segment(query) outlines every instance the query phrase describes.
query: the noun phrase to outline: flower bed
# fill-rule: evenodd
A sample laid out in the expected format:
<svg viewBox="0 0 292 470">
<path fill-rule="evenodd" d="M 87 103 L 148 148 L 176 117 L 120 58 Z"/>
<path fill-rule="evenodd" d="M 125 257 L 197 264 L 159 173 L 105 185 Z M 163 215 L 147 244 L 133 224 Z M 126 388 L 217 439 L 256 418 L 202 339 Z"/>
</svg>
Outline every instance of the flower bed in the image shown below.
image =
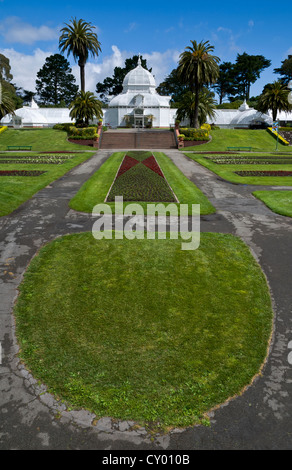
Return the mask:
<svg viewBox="0 0 292 470">
<path fill-rule="evenodd" d="M 32 170 L 30 171 L 20 170 L 21 171 L 16 170 L 0 170 L 0 176 L 39 176 L 47 172 L 43 171 Z"/>
<path fill-rule="evenodd" d="M 184 147 L 195 146 L 196 146 L 208 143 L 208 141 L 188 141 L 184 140 Z"/>
<path fill-rule="evenodd" d="M 146 153 L 146 157 L 140 161 L 139 160 L 128 155 L 125 156 L 107 198 L 107 202 L 113 202 L 116 196 L 122 196 L 124 201 L 171 202 L 176 202 L 174 195 L 165 178 L 154 156 L 152 155 L 148 157 Z"/>
<path fill-rule="evenodd" d="M 270 159 L 266 159 L 262 158 L 256 159 L 214 159 L 210 159 L 213 163 L 218 164 L 225 164 L 230 165 L 228 164 L 237 165 L 256 165 L 266 165 L 273 164 L 271 165 L 278 164 L 291 164 L 292 166 L 292 158 L 282 159 L 276 159 L 278 158 Z"/>
<path fill-rule="evenodd" d="M 234 172 L 238 175 L 243 177 L 246 176 L 251 176 L 262 177 L 266 176 L 279 177 L 291 177 L 292 175 L 292 171 L 284 171 L 278 170 L 280 171 L 240 171 Z"/>
</svg>

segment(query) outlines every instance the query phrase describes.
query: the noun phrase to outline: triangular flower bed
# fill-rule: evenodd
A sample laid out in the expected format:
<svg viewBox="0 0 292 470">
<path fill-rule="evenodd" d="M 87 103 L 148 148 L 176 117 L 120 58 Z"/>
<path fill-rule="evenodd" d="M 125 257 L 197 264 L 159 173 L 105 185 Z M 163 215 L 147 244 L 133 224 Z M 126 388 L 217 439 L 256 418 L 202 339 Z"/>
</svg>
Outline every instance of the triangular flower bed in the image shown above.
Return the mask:
<svg viewBox="0 0 292 470">
<path fill-rule="evenodd" d="M 123 201 L 157 202 L 177 202 L 177 201 L 156 160 L 153 154 L 149 156 L 149 152 L 135 152 L 136 159 L 129 155 L 125 156 L 116 176 L 115 180 L 110 190 L 106 200 L 108 202 L 114 202 L 116 196 L 123 197 Z"/>
</svg>

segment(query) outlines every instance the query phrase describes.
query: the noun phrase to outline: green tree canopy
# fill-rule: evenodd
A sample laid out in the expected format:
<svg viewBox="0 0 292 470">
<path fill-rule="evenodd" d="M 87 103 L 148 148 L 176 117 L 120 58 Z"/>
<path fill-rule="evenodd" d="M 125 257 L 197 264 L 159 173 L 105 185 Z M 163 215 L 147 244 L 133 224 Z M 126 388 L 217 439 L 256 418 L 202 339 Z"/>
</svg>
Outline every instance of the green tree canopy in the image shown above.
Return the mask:
<svg viewBox="0 0 292 470">
<path fill-rule="evenodd" d="M 219 65 L 219 76 L 216 82 L 212 87 L 218 95 L 219 99 L 219 104 L 221 105 L 224 99 L 234 95 L 237 93 L 237 78 L 234 64 L 230 62 L 224 62 Z"/>
<path fill-rule="evenodd" d="M 270 110 L 272 110 L 273 120 L 276 121 L 278 112 L 285 111 L 291 111 L 292 107 L 288 101 L 288 95 L 290 91 L 285 84 L 281 83 L 280 81 L 276 81 L 275 83 L 268 84 L 264 87 L 263 92 L 260 96 L 258 101 L 257 108 L 260 112 L 265 113 Z"/>
<path fill-rule="evenodd" d="M 23 103 L 23 100 L 17 94 L 15 86 L 10 82 L 13 78 L 11 71 L 10 61 L 7 57 L 0 53 L 0 81 L 2 88 L 2 93 L 4 93 L 5 98 L 7 102 L 12 101 L 14 105 L 14 109 L 21 107 Z"/>
<path fill-rule="evenodd" d="M 0 121 L 5 115 L 10 114 L 14 114 L 15 107 L 15 103 L 8 92 L 4 90 L 0 82 Z"/>
<path fill-rule="evenodd" d="M 281 62 L 282 64 L 280 68 L 276 68 L 274 69 L 274 73 L 282 75 L 281 76 L 280 81 L 284 84 L 288 85 L 289 81 L 291 81 L 292 79 L 292 55 L 288 55 L 288 58 Z"/>
<path fill-rule="evenodd" d="M 189 85 L 183 83 L 179 75 L 178 68 L 171 70 L 171 72 L 165 79 L 162 83 L 160 83 L 156 90 L 160 95 L 165 96 L 171 96 L 171 104 L 174 106 L 181 101 L 184 95 L 189 89 Z"/>
<path fill-rule="evenodd" d="M 89 120 L 93 120 L 95 117 L 99 119 L 103 114 L 101 106 L 101 102 L 96 98 L 92 92 L 85 92 L 81 90 L 78 94 L 74 101 L 69 105 L 70 111 L 70 117 L 76 120 L 76 124 L 82 126 L 88 126 Z"/>
<path fill-rule="evenodd" d="M 215 84 L 219 76 L 219 68 L 218 64 L 220 60 L 219 58 L 213 55 L 214 47 L 207 41 L 198 43 L 195 41 L 191 41 L 191 46 L 186 47 L 184 52 L 180 56 L 178 71 L 178 75 L 182 81 L 184 83 L 189 86 L 190 91 L 194 93 L 195 97 L 194 110 L 194 127 L 199 128 L 199 96 L 200 92 L 205 85 Z"/>
<path fill-rule="evenodd" d="M 96 92 L 99 96 L 102 101 L 107 102 L 107 97 L 111 95 L 115 96 L 121 93 L 123 89 L 123 81 L 127 73 L 129 72 L 137 66 L 139 57 L 138 55 L 135 55 L 131 58 L 126 58 L 124 67 L 114 67 L 113 77 L 106 77 L 103 82 L 98 82 L 96 85 Z M 142 67 L 152 73 L 152 68 L 148 69 L 147 62 L 142 56 L 140 56 L 141 62 Z"/>
<path fill-rule="evenodd" d="M 42 67 L 37 74 L 36 85 L 36 90 L 42 103 L 48 105 L 52 104 L 56 106 L 62 101 L 68 106 L 75 98 L 78 92 L 78 87 L 75 83 L 76 81 L 69 63 L 67 59 L 60 54 L 55 54 L 46 58 L 45 64 Z"/>
<path fill-rule="evenodd" d="M 205 123 L 208 117 L 215 118 L 216 102 L 214 98 L 214 93 L 204 87 L 199 91 L 198 110 L 198 116 L 199 126 Z M 196 94 L 191 91 L 187 91 L 183 96 L 178 106 L 177 117 L 180 120 L 187 118 L 190 120 L 190 127 L 195 127 L 195 111 L 197 103 L 197 98 Z"/>
<path fill-rule="evenodd" d="M 76 61 L 77 61 L 80 68 L 80 74 L 81 90 L 85 92 L 85 66 L 89 56 L 95 57 L 98 56 L 101 50 L 101 46 L 96 33 L 94 31 L 95 27 L 90 23 L 87 22 L 82 19 L 78 20 L 75 18 L 72 19 L 70 24 L 65 24 L 66 26 L 61 29 L 61 35 L 59 39 L 59 48 L 62 53 L 67 52 L 68 57 L 71 53 Z"/>
<path fill-rule="evenodd" d="M 271 65 L 271 61 L 267 59 L 261 55 L 250 55 L 245 52 L 242 54 L 238 54 L 234 67 L 235 74 L 236 80 L 238 84 L 236 91 L 238 95 L 248 100 L 250 96 L 250 90 L 251 84 L 255 83 L 260 76 L 261 72 L 267 68 Z"/>
</svg>

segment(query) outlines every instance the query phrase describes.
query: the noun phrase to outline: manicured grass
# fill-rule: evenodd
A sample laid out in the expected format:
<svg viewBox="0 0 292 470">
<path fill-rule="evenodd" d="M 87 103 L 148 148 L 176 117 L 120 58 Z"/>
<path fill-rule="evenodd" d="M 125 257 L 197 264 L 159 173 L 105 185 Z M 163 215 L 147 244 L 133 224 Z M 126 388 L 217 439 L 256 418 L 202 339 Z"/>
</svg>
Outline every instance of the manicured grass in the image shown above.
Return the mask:
<svg viewBox="0 0 292 470">
<path fill-rule="evenodd" d="M 120 419 L 134 420 L 141 424 L 152 422 L 157 426 L 168 427 L 186 426 L 200 422 L 208 410 L 242 391 L 259 371 L 266 356 L 272 325 L 273 316 L 268 288 L 262 272 L 244 243 L 232 235 L 202 234 L 200 248 L 194 251 L 182 251 L 180 240 L 126 240 L 95 240 L 90 232 L 59 238 L 44 247 L 32 261 L 20 287 L 20 294 L 15 308 L 16 332 L 20 345 L 20 356 L 35 377 L 47 385 L 50 391 L 74 407 L 86 408 L 100 417 L 105 416 Z"/>
<path fill-rule="evenodd" d="M 223 179 L 232 182 L 241 184 L 264 185 L 271 185 L 292 186 L 292 177 L 290 176 L 283 177 L 277 176 L 248 176 L 244 177 L 240 176 L 234 172 L 238 171 L 292 171 L 292 164 L 253 164 L 255 163 L 247 164 L 243 164 L 239 163 L 235 164 L 216 164 L 210 159 L 210 155 L 204 155 L 193 153 L 184 153 L 190 158 L 198 162 L 218 175 Z M 246 154 L 242 154 L 241 156 L 244 161 L 249 156 Z"/>
<path fill-rule="evenodd" d="M 76 195 L 70 202 L 70 207 L 76 211 L 87 212 L 92 212 L 94 206 L 104 202 L 114 180 L 125 154 L 124 152 L 115 152 L 102 166 L 81 188 Z M 170 160 L 166 155 L 161 152 L 154 152 L 154 155 L 168 182 L 175 194 L 181 204 L 189 204 L 190 214 L 191 212 L 191 204 L 200 204 L 201 214 L 207 214 L 214 213 L 215 209 L 201 191 L 191 182 L 183 174 Z M 112 209 L 113 214 L 115 210 L 114 203 L 108 203 Z M 146 210 L 147 203 L 141 202 L 141 206 Z M 135 152 L 126 152 L 133 156 Z M 124 201 L 124 208 L 129 204 Z"/>
<path fill-rule="evenodd" d="M 276 146 L 276 140 L 267 130 L 263 130 L 219 129 L 211 131 L 212 141 L 209 143 L 191 147 L 184 148 L 183 150 L 187 151 L 192 150 L 200 152 L 203 151 L 226 151 L 228 147 L 252 147 L 253 151 L 267 151 L 271 152 L 275 150 Z M 279 142 L 278 147 L 279 151 L 292 152 L 292 147 L 286 146 Z"/>
<path fill-rule="evenodd" d="M 292 217 L 292 191 L 256 191 L 252 194 L 266 204 L 272 211 L 281 215 Z"/>
<path fill-rule="evenodd" d="M 8 215 L 22 204 L 33 196 L 36 192 L 45 187 L 53 181 L 59 178 L 71 169 L 92 156 L 93 152 L 82 152 L 84 153 L 72 154 L 70 159 L 65 159 L 63 164 L 37 163 L 9 163 L 11 164 L 1 163 L 0 157 L 0 170 L 5 171 L 11 171 L 15 170 L 20 171 L 44 171 L 45 173 L 39 176 L 0 176 L 0 216 Z M 33 153 L 22 153 L 21 156 L 24 160 L 26 154 L 29 159 L 32 157 L 38 158 L 37 154 Z M 11 160 L 19 154 L 9 153 L 9 157 Z M 2 156 L 4 160 L 8 157 L 8 153 Z M 53 158 L 48 156 L 48 161 Z M 43 160 L 44 156 L 38 157 Z"/>
<path fill-rule="evenodd" d="M 66 132 L 50 128 L 46 129 L 21 129 L 17 130 L 11 129 L 7 129 L 4 133 L 0 135 L 0 151 L 7 150 L 7 146 L 32 146 L 32 151 L 42 152 L 40 151 L 65 150 L 77 151 L 92 150 L 94 149 L 91 147 L 74 144 L 67 141 L 67 134 Z"/>
</svg>

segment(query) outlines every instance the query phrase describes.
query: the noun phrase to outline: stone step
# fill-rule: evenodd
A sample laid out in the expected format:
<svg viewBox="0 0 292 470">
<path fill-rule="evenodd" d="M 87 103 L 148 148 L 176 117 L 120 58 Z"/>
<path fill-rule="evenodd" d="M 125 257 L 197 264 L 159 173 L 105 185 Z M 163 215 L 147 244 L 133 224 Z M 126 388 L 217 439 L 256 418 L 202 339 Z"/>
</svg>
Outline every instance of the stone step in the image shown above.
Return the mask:
<svg viewBox="0 0 292 470">
<path fill-rule="evenodd" d="M 174 136 L 171 131 L 138 132 L 120 132 L 104 132 L 101 142 L 100 149 L 135 149 L 144 148 L 167 149 L 176 148 Z"/>
</svg>

